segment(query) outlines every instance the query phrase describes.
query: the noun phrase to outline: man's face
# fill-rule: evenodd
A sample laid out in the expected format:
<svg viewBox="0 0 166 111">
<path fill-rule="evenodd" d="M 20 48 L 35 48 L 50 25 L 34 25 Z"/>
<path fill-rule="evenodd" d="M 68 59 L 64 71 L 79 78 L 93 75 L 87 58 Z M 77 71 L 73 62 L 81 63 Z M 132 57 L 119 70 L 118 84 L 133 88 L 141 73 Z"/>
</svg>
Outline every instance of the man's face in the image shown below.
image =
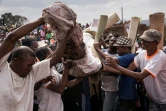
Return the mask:
<svg viewBox="0 0 166 111">
<path fill-rule="evenodd" d="M 15 65 L 16 73 L 19 73 L 17 74 L 21 77 L 26 77 L 33 68 L 32 67 L 35 63 L 36 58 L 34 57 L 30 57 L 32 56 L 26 55 L 28 56 L 23 59 L 18 59 Z"/>
<path fill-rule="evenodd" d="M 157 47 L 157 44 L 159 44 L 155 41 L 153 41 L 149 42 L 142 39 L 141 40 L 141 45 L 143 49 L 147 50 L 152 48 Z"/>
<path fill-rule="evenodd" d="M 117 38 L 115 37 L 111 37 L 110 42 L 109 40 L 110 46 L 113 46 L 116 42 Z"/>
<path fill-rule="evenodd" d="M 121 46 L 117 46 L 116 49 L 117 47 L 117 53 L 120 57 L 121 56 L 125 54 L 125 47 Z"/>
<path fill-rule="evenodd" d="M 37 41 L 33 41 L 31 44 L 30 48 L 35 52 L 37 51 L 38 47 L 38 42 Z"/>
</svg>

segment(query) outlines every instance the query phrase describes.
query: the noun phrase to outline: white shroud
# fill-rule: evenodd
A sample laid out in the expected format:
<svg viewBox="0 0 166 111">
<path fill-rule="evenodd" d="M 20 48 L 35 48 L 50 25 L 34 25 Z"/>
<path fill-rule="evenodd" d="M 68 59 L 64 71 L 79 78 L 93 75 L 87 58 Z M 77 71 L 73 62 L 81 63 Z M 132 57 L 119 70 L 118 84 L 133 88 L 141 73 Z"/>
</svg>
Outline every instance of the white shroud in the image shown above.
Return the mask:
<svg viewBox="0 0 166 111">
<path fill-rule="evenodd" d="M 71 61 L 75 63 L 73 64 L 75 64 L 73 68 L 71 68 L 69 72 L 70 74 L 70 75 L 78 77 L 83 76 L 88 76 L 97 72 L 101 69 L 102 65 L 100 61 L 92 52 L 91 47 L 93 46 L 94 40 L 92 35 L 88 33 L 83 33 L 83 40 L 86 45 L 85 49 L 86 51 L 86 56 L 84 58 L 77 60 L 73 60 Z"/>
</svg>

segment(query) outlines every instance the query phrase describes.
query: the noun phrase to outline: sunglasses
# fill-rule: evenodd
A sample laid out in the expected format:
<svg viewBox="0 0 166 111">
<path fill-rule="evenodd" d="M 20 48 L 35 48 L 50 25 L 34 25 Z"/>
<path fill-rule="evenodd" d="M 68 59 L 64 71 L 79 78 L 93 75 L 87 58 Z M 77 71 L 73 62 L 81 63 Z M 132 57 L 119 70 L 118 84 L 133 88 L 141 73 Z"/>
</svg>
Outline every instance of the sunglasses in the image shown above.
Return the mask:
<svg viewBox="0 0 166 111">
<path fill-rule="evenodd" d="M 141 39 L 141 42 L 148 43 L 157 42 L 155 40 L 153 41 L 148 41 Z"/>
</svg>

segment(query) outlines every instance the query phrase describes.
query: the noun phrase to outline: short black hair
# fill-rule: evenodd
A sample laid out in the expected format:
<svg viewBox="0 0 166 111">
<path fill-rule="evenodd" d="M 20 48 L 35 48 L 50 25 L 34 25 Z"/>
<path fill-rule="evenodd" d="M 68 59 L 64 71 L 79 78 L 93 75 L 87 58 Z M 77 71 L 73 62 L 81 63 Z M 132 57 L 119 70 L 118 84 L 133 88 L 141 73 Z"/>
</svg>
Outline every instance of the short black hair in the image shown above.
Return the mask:
<svg viewBox="0 0 166 111">
<path fill-rule="evenodd" d="M 57 45 L 53 44 L 51 44 L 50 43 L 49 47 L 53 52 L 54 47 L 56 50 Z"/>
<path fill-rule="evenodd" d="M 25 38 L 27 39 L 22 39 L 22 46 L 27 46 L 28 47 L 32 46 L 32 42 L 37 40 L 33 39 L 34 38 Z"/>
<path fill-rule="evenodd" d="M 115 34 L 115 35 L 113 36 L 117 38 L 121 36 L 117 34 Z"/>
<path fill-rule="evenodd" d="M 14 58 L 25 59 L 28 55 L 35 58 L 36 56 L 33 50 L 28 47 L 24 46 L 19 46 L 21 47 L 17 47 L 17 48 L 13 50 L 11 58 L 12 61 Z"/>
<path fill-rule="evenodd" d="M 36 55 L 39 60 L 41 61 L 45 59 L 46 59 L 46 58 L 49 53 L 49 49 L 45 46 L 46 47 L 41 47 L 36 51 Z"/>
</svg>

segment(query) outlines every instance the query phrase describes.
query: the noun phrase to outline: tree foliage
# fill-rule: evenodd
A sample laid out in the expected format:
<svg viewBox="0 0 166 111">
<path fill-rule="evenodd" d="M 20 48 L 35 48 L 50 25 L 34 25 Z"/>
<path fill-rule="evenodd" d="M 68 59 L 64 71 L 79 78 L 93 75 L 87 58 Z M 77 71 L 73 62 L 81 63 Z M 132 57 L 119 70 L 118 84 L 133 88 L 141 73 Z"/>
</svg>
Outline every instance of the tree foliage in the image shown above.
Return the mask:
<svg viewBox="0 0 166 111">
<path fill-rule="evenodd" d="M 13 25 L 17 26 L 21 26 L 26 22 L 29 20 L 25 17 L 20 15 L 12 15 L 12 13 L 3 13 L 5 14 L 1 14 L 1 18 L 4 19 L 4 24 L 9 28 L 13 26 Z"/>
</svg>

